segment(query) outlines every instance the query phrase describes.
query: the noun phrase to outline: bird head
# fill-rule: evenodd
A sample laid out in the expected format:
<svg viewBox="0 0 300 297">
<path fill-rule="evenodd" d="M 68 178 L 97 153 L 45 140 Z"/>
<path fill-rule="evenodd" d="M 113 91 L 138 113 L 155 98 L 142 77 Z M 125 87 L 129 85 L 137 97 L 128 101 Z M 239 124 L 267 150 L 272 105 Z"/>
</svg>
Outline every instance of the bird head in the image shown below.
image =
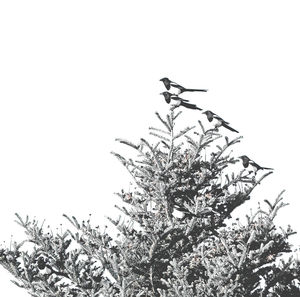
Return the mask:
<svg viewBox="0 0 300 297">
<path fill-rule="evenodd" d="M 248 167 L 251 160 L 245 155 L 243 155 L 239 157 L 242 161 L 244 167 L 247 168 Z"/>
<path fill-rule="evenodd" d="M 207 111 L 203 112 L 204 114 L 209 115 L 213 115 L 215 114 L 211 111 L 209 110 L 205 110 Z"/>
<path fill-rule="evenodd" d="M 171 80 L 170 80 L 166 77 L 163 78 L 159 80 L 162 81 L 167 90 L 170 90 L 171 86 Z"/>
<path fill-rule="evenodd" d="M 242 156 L 237 157 L 241 159 L 244 160 L 250 160 L 246 155 L 242 155 Z"/>
<path fill-rule="evenodd" d="M 209 121 L 210 123 L 213 119 L 213 115 L 215 115 L 209 110 L 206 111 L 202 113 L 204 114 L 208 117 L 207 118 Z"/>
<path fill-rule="evenodd" d="M 171 99 L 171 96 L 172 94 L 166 91 L 163 92 L 159 94 L 162 95 L 163 95 L 165 99 L 166 102 L 169 103 L 170 103 Z"/>
</svg>

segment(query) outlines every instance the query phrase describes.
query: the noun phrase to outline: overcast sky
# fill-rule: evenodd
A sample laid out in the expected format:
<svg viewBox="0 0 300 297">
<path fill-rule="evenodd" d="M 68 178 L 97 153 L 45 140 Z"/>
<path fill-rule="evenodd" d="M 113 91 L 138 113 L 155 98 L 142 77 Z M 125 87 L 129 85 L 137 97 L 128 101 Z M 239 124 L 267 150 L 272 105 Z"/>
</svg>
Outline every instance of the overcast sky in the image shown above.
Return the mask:
<svg viewBox="0 0 300 297">
<path fill-rule="evenodd" d="M 65 228 L 70 226 L 62 217 L 63 212 L 85 220 L 90 212 L 95 225 L 104 222 L 104 214 L 111 214 L 116 200 L 113 193 L 128 186 L 129 178 L 124 168 L 110 154 L 111 150 L 122 152 L 123 147 L 114 142 L 114 138 L 121 137 L 137 141 L 148 134 L 147 128 L 155 123 L 155 110 L 165 114 L 169 108 L 159 94 L 164 89 L 159 80 L 164 75 L 183 85 L 210 89 L 207 94 L 191 94 L 189 99 L 203 108 L 213 110 L 233 125 L 245 137 L 237 150 L 246 154 L 261 165 L 275 168 L 275 172 L 253 193 L 252 201 L 244 207 L 249 208 L 264 199 L 274 199 L 282 189 L 286 189 L 285 198 L 291 205 L 281 212 L 280 224 L 291 223 L 299 232 L 299 140 L 300 54 L 299 31 L 300 25 L 298 1 L 130 1 L 0 1 L 0 194 L 1 200 L 0 241 L 9 240 L 11 234 L 20 236 L 20 229 L 14 222 L 14 212 L 44 219 L 55 229 L 61 222 Z M 25 297 L 29 295 L 9 282 L 10 275 L 0 267 L 0 295 Z M 200 113 L 185 111 L 186 125 L 193 125 L 198 118 L 204 119 Z"/>
</svg>

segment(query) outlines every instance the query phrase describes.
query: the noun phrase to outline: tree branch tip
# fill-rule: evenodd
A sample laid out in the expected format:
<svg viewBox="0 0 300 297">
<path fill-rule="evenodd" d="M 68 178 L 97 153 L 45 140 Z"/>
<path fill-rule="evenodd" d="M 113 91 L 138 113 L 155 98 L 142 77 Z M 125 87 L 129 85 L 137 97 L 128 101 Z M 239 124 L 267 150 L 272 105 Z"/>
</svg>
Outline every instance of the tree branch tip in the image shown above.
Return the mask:
<svg viewBox="0 0 300 297">
<path fill-rule="evenodd" d="M 279 196 L 283 195 L 286 191 L 286 189 L 284 189 L 280 192 Z"/>
</svg>

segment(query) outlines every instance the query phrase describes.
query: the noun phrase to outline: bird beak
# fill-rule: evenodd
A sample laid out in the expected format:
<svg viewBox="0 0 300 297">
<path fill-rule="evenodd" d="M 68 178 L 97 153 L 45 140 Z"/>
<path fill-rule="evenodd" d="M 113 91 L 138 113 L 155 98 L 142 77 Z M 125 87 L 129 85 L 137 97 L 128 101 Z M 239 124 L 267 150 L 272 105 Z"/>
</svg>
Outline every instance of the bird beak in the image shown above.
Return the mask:
<svg viewBox="0 0 300 297">
<path fill-rule="evenodd" d="M 160 93 L 160 95 L 163 95 L 163 93 Z"/>
</svg>

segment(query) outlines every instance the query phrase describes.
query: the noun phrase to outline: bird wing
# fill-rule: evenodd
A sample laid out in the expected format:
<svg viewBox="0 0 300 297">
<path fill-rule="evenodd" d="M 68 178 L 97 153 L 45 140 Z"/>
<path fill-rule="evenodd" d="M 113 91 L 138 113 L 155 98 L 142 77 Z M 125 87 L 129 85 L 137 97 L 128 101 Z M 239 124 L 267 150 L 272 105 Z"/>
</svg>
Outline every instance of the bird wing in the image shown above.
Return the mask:
<svg viewBox="0 0 300 297">
<path fill-rule="evenodd" d="M 185 88 L 184 87 L 180 85 L 175 82 L 171 82 L 170 85 L 173 87 L 183 90 L 185 90 Z"/>
<path fill-rule="evenodd" d="M 262 167 L 255 162 L 251 160 L 250 159 L 249 163 L 258 170 L 263 169 Z"/>
<path fill-rule="evenodd" d="M 189 102 L 189 100 L 185 99 L 182 98 L 177 95 L 173 95 L 172 94 L 171 99 L 175 100 L 179 100 L 183 102 Z"/>
<path fill-rule="evenodd" d="M 214 116 L 215 119 L 219 120 L 219 121 L 228 125 L 229 125 L 229 122 L 226 121 L 219 116 L 212 112 Z"/>
</svg>

